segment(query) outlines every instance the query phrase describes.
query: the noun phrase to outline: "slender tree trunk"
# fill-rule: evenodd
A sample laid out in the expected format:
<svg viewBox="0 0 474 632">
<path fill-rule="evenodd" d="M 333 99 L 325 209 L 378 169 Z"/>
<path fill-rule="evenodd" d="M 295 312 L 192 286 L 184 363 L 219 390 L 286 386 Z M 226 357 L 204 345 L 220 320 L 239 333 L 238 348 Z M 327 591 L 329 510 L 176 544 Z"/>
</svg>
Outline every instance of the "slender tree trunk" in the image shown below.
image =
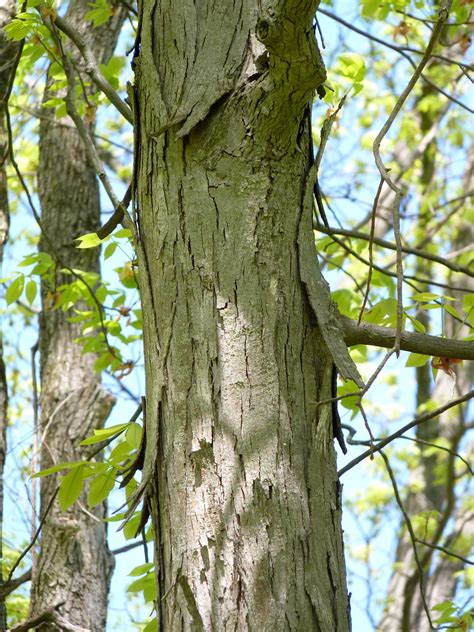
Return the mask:
<svg viewBox="0 0 474 632">
<path fill-rule="evenodd" d="M 42 469 L 63 461 L 71 461 L 87 458 L 86 449 L 79 447 L 80 441 L 105 422 L 113 404 L 113 397 L 103 390 L 100 377 L 93 370 L 95 358 L 92 354 L 82 354 L 81 347 L 73 341 L 81 334 L 80 325 L 68 322 L 66 313 L 51 310 L 51 295 L 57 286 L 72 279 L 58 272 L 65 266 L 86 271 L 99 272 L 98 249 L 78 250 L 74 241 L 79 235 L 96 231 L 100 224 L 99 190 L 94 168 L 88 163 L 82 141 L 70 120 L 71 127 L 58 126 L 48 117 L 41 121 L 40 134 L 39 192 L 42 210 L 42 234 L 39 248 L 50 254 L 58 265 L 55 283 L 43 282 L 43 310 L 40 325 L 41 377 L 41 419 Z M 105 629 L 108 588 L 114 561 L 106 543 L 105 506 L 101 505 L 91 511 L 85 511 L 86 497 L 85 490 L 77 503 L 64 513 L 55 502 L 45 520 L 42 530 L 40 554 L 34 569 L 31 596 L 31 614 L 36 616 L 52 605 L 63 602 L 60 610 L 65 619 L 95 632 Z M 125 15 L 123 8 L 118 7 L 114 16 L 103 27 L 95 28 L 83 18 L 90 7 L 86 0 L 70 3 L 66 19 L 86 40 L 100 63 L 106 62 L 112 53 Z M 41 507 L 43 516 L 58 483 L 57 476 L 51 476 L 41 480 Z M 80 56 L 70 45 L 78 69 L 83 68 Z M 41 630 L 57 630 L 54 624 L 43 624 Z M 45 94 L 45 101 L 50 96 L 48 83 Z"/>
<path fill-rule="evenodd" d="M 422 490 L 408 495 L 405 506 L 409 515 L 413 516 L 423 511 L 439 513 L 439 524 L 455 521 L 450 535 L 442 529 L 432 538 L 425 536 L 429 542 L 436 545 L 446 544 L 456 552 L 456 541 L 462 532 L 467 539 L 471 521 L 466 519 L 466 510 L 460 507 L 456 489 L 455 462 L 456 458 L 453 454 L 433 453 L 425 454 L 421 445 L 420 466 L 412 473 L 412 478 Z M 409 534 L 405 529 L 400 537 L 396 553 L 394 570 L 389 584 L 386 608 L 379 627 L 386 632 L 410 632 L 416 628 L 417 632 L 428 632 L 432 629 L 421 597 L 420 574 L 416 564 L 413 547 Z M 433 562 L 433 550 L 423 545 L 417 545 L 418 556 L 423 566 L 422 584 L 425 601 L 429 608 L 454 597 L 457 581 L 455 573 L 465 565 L 459 559 L 447 556 L 439 556 Z M 416 434 L 418 439 L 432 444 L 443 437 L 452 451 L 456 452 L 466 428 L 463 409 L 454 412 L 450 411 L 429 423 L 418 426 Z M 431 399 L 443 402 L 450 398 L 450 382 L 445 379 L 432 387 L 430 378 L 431 368 L 429 364 L 417 369 L 417 406 L 422 405 Z M 455 397 L 468 391 L 472 383 L 472 367 L 467 362 L 465 367 L 455 367 L 456 381 Z M 422 183 L 427 189 L 430 184 L 435 170 L 434 158 L 435 153 L 432 146 L 423 157 Z M 469 334 L 469 326 L 462 327 L 446 311 L 444 336 L 454 338 Z M 471 228 L 462 225 L 452 248 L 461 249 L 472 241 Z M 474 158 L 473 145 L 466 168 L 463 188 L 467 191 L 472 188 Z M 419 231 L 426 227 L 429 208 L 421 212 L 419 220 Z M 428 278 L 433 274 L 427 261 L 416 272 Z M 439 470 L 439 458 L 445 458 L 446 476 L 440 479 Z M 457 308 L 462 311 L 463 294 L 450 291 L 450 295 L 458 299 Z M 424 113 L 420 124 L 425 131 L 432 123 Z M 426 311 L 416 316 L 427 325 L 429 321 Z M 473 279 L 467 278 L 465 284 L 471 283 Z"/>
<path fill-rule="evenodd" d="M 0 131 L 0 277 L 2 269 L 4 247 L 8 237 L 9 223 L 8 189 L 7 185 L 6 162 L 8 150 L 8 140 L 5 116 L 6 116 L 6 103 L 9 93 L 10 83 L 14 74 L 19 44 L 7 41 L 3 30 L 6 25 L 10 23 L 16 12 L 16 4 L 14 0 L 0 0 Z M 0 320 L 0 584 L 4 582 L 3 569 L 3 528 L 4 470 L 7 446 L 7 425 L 8 395 L 4 361 L 3 356 L 2 325 Z M 6 627 L 6 615 L 5 598 L 0 596 L 0 631 L 4 631 Z"/>
<path fill-rule="evenodd" d="M 311 209 L 306 192 L 309 163 L 309 132 L 304 111 L 325 75 L 311 26 L 316 2 L 263 2 L 237 2 L 175 3 L 144 0 L 140 55 L 136 65 L 136 132 L 139 145 L 138 199 L 140 283 L 143 303 L 147 389 L 146 426 L 147 437 L 144 474 L 156 537 L 158 629 L 167 631 L 230 630 L 348 631 L 349 618 L 330 406 L 316 406 L 317 401 L 331 396 L 332 359 L 316 324 L 301 277 L 297 238 L 302 228 L 311 241 Z"/>
</svg>

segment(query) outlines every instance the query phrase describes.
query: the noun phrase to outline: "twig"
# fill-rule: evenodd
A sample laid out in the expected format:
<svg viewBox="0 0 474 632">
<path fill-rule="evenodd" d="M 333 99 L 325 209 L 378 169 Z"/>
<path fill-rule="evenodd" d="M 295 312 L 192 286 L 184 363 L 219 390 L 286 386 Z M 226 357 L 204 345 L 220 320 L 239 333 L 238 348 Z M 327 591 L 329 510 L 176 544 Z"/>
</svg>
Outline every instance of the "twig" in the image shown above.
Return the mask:
<svg viewBox="0 0 474 632">
<path fill-rule="evenodd" d="M 129 106 L 120 97 L 115 91 L 100 70 L 97 60 L 81 34 L 62 18 L 57 15 L 50 23 L 42 16 L 43 20 L 48 27 L 52 24 L 58 27 L 77 47 L 85 61 L 85 71 L 101 91 L 108 97 L 110 101 L 124 117 L 127 121 L 133 125 L 133 113 Z"/>
<path fill-rule="evenodd" d="M 403 274 L 403 279 L 408 285 L 410 280 L 422 284 L 430 284 L 434 286 L 455 291 L 470 293 L 472 293 L 472 289 L 467 287 L 457 285 L 457 286 L 432 280 L 414 275 Z M 334 235 L 331 236 L 334 242 L 338 244 L 347 252 L 360 262 L 370 267 L 370 262 L 365 258 L 348 246 L 345 242 Z M 394 278 L 398 278 L 396 273 L 372 263 L 372 267 L 377 271 L 384 275 Z M 318 231 L 320 226 L 318 223 L 317 228 Z"/>
<path fill-rule="evenodd" d="M 32 214 L 50 248 L 55 260 L 55 264 L 58 264 L 84 285 L 88 291 L 97 308 L 105 343 L 109 352 L 113 357 L 118 358 L 116 350 L 109 344 L 107 328 L 105 326 L 103 314 L 103 307 L 89 284 L 80 273 L 73 269 L 62 261 L 52 239 L 44 229 L 41 218 L 33 202 L 32 196 L 16 161 L 13 149 L 11 120 L 10 117 L 9 109 L 7 106 L 6 113 L 6 118 L 10 161 L 25 193 Z"/>
<path fill-rule="evenodd" d="M 373 144 L 373 151 L 375 162 L 383 180 L 396 193 L 392 207 L 393 221 L 393 228 L 396 246 L 397 298 L 397 323 L 394 347 L 398 358 L 400 351 L 400 340 L 403 323 L 403 277 L 402 248 L 400 228 L 400 205 L 404 191 L 393 182 L 380 156 L 380 144 L 388 132 L 418 80 L 424 68 L 430 59 L 432 52 L 445 23 L 448 18 L 452 0 L 443 0 L 439 12 L 439 18 L 434 28 L 427 46 L 421 60 L 406 87 L 400 96 L 382 128 L 376 137 Z"/>
<path fill-rule="evenodd" d="M 472 390 L 459 398 L 448 403 L 432 411 L 423 414 L 415 418 L 410 422 L 398 430 L 379 442 L 372 448 L 365 451 L 338 471 L 338 476 L 341 476 L 375 452 L 379 451 L 394 440 L 400 437 L 412 428 L 433 418 L 436 417 L 446 411 L 469 400 L 474 397 L 474 390 Z"/>
<path fill-rule="evenodd" d="M 24 573 L 16 579 L 12 579 L 6 583 L 0 584 L 0 599 L 3 599 L 17 589 L 21 585 L 31 580 L 32 576 L 32 569 L 29 569 Z"/>
<path fill-rule="evenodd" d="M 458 559 L 464 563 L 468 565 L 474 565 L 474 561 L 459 555 L 444 547 L 439 545 L 434 545 L 424 540 L 416 538 L 416 542 L 425 546 L 432 549 L 440 551 L 447 555 Z"/>
<path fill-rule="evenodd" d="M 393 50 L 403 56 L 410 64 L 414 68 L 416 68 L 416 64 L 403 48 L 392 44 L 370 34 L 366 31 L 360 29 L 332 13 L 318 7 L 318 12 L 323 14 L 362 36 Z M 421 73 L 421 78 L 429 85 L 433 87 L 438 92 L 451 101 L 471 113 L 474 113 L 474 110 L 448 93 L 438 86 L 425 75 Z M 422 55 L 423 51 L 413 50 L 412 52 Z"/>
<path fill-rule="evenodd" d="M 118 0 L 118 2 L 127 8 L 133 15 L 138 16 L 138 12 L 137 11 L 133 6 L 132 4 L 125 0 Z"/>
<path fill-rule="evenodd" d="M 31 349 L 31 365 L 33 396 L 33 440 L 31 466 L 32 473 L 35 473 L 36 468 L 39 437 L 38 393 L 36 369 L 36 356 L 39 346 L 37 341 Z M 32 510 L 31 523 L 31 536 L 34 537 L 36 526 L 37 516 L 37 512 L 36 508 L 37 504 L 37 479 L 32 479 L 32 489 L 31 506 Z M 32 561 L 33 570 L 35 566 L 36 557 L 33 550 Z"/>
<path fill-rule="evenodd" d="M 38 615 L 29 619 L 27 622 L 16 624 L 6 632 L 27 632 L 30 630 L 35 629 L 43 623 L 52 623 L 59 627 L 58 628 L 64 632 L 91 632 L 90 630 L 74 624 L 67 620 L 59 613 L 59 609 L 65 602 L 61 602 L 50 607 L 42 612 Z"/>
<path fill-rule="evenodd" d="M 369 296 L 373 267 L 373 248 L 377 208 L 383 185 L 383 178 L 381 178 L 374 200 L 372 209 L 369 239 L 369 268 L 365 292 L 362 305 L 359 313 L 358 324 L 360 324 Z"/>
<path fill-rule="evenodd" d="M 136 236 L 136 229 L 124 206 L 117 197 L 108 178 L 93 141 L 87 129 L 74 104 L 75 94 L 75 82 L 74 71 L 69 58 L 63 48 L 59 37 L 54 27 L 55 22 L 51 22 L 51 31 L 56 41 L 60 51 L 68 85 L 67 93 L 65 99 L 66 108 L 67 112 L 73 121 L 80 136 L 84 144 L 87 156 L 91 164 L 95 169 L 100 180 L 107 194 L 115 209 L 121 208 L 123 212 L 123 223 L 125 227 L 131 230 L 132 234 Z"/>
<path fill-rule="evenodd" d="M 409 515 L 405 509 L 399 493 L 398 486 L 394 474 L 387 457 L 381 449 L 380 454 L 384 461 L 387 472 L 391 481 L 396 501 L 399 508 L 403 515 L 410 538 L 412 544 L 413 552 L 417 568 L 418 569 L 420 594 L 422 601 L 425 613 L 427 617 L 431 628 L 434 627 L 430 616 L 429 609 L 425 596 L 424 581 L 424 573 L 422 563 L 419 558 L 416 543 L 417 541 Z"/>
<path fill-rule="evenodd" d="M 26 548 L 22 552 L 17 559 L 13 565 L 7 578 L 6 583 L 9 583 L 12 578 L 14 572 L 24 558 L 34 545 L 41 531 L 43 525 L 49 512 L 51 509 L 55 499 L 59 490 L 58 486 L 52 495 L 44 512 L 39 523 L 35 533 L 32 539 Z"/>
<path fill-rule="evenodd" d="M 474 271 L 466 267 L 451 262 L 447 259 L 421 249 L 402 246 L 402 252 L 440 264 L 453 271 L 458 273 L 462 273 L 470 277 L 474 277 Z M 334 227 L 327 227 L 319 223 L 314 223 L 314 229 L 330 236 L 335 235 L 345 236 L 370 242 L 371 235 L 355 230 L 342 229 Z M 390 250 L 396 250 L 396 245 L 392 242 L 374 236 L 372 239 L 373 243 Z M 451 252 L 449 256 L 453 254 Z"/>
<path fill-rule="evenodd" d="M 139 540 L 139 541 L 131 543 L 128 544 L 113 550 L 110 552 L 114 555 L 118 555 L 129 551 L 136 548 L 144 546 L 142 540 Z"/>
<path fill-rule="evenodd" d="M 428 442 L 417 437 L 411 437 L 402 435 L 398 438 L 403 439 L 419 444 L 439 449 L 453 455 L 461 460 L 466 466 L 468 471 L 472 476 L 473 471 L 471 466 L 463 456 L 457 452 L 446 447 L 433 443 Z M 354 439 L 357 431 L 354 427 L 346 423 L 341 423 L 341 428 L 347 430 L 349 434 L 346 438 L 347 443 L 350 445 L 357 445 L 370 446 L 372 445 L 371 441 Z M 384 438 L 377 438 L 376 441 L 382 441 Z"/>
<path fill-rule="evenodd" d="M 401 436 L 400 438 L 414 442 L 419 444 L 438 449 L 454 456 L 461 460 L 464 464 L 466 466 L 467 470 L 471 476 L 474 475 L 474 471 L 468 461 L 459 453 L 445 446 L 442 446 L 438 444 L 429 442 L 419 438 L 415 437 Z"/>
</svg>

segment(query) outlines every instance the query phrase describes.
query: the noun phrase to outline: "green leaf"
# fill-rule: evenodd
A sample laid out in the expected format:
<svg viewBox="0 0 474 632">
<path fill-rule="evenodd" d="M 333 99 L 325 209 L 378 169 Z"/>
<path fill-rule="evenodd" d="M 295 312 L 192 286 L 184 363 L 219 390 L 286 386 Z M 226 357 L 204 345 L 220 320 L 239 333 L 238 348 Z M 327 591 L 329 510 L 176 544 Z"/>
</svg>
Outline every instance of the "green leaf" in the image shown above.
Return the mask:
<svg viewBox="0 0 474 632">
<path fill-rule="evenodd" d="M 132 539 L 136 537 L 137 530 L 141 520 L 141 512 L 136 512 L 127 522 L 124 526 L 123 529 L 124 536 L 126 540 Z"/>
<path fill-rule="evenodd" d="M 113 235 L 114 238 L 124 238 L 129 239 L 133 236 L 130 229 L 122 228 L 115 232 Z"/>
<path fill-rule="evenodd" d="M 138 592 L 143 591 L 146 585 L 148 579 L 147 575 L 132 582 L 127 589 L 127 592 Z"/>
<path fill-rule="evenodd" d="M 112 437 L 119 436 L 129 425 L 128 423 L 125 423 L 95 430 L 94 431 L 94 435 L 87 438 L 80 442 L 80 445 L 90 445 L 102 442 Z"/>
<path fill-rule="evenodd" d="M 127 429 L 125 436 L 126 441 L 130 445 L 132 449 L 138 449 L 140 445 L 141 441 L 142 433 L 142 427 L 138 423 L 132 422 Z"/>
<path fill-rule="evenodd" d="M 58 500 L 62 511 L 67 510 L 79 497 L 83 488 L 84 478 L 84 466 L 72 469 L 63 479 L 60 484 L 58 495 Z"/>
<path fill-rule="evenodd" d="M 125 441 L 120 441 L 114 448 L 111 453 L 109 457 L 109 461 L 117 465 L 129 459 L 132 451 L 129 444 Z"/>
<path fill-rule="evenodd" d="M 107 472 L 99 474 L 91 481 L 88 493 L 88 505 L 92 508 L 105 500 L 115 485 L 115 468 L 110 468 Z"/>
<path fill-rule="evenodd" d="M 459 319 L 461 321 L 464 319 L 461 315 L 452 305 L 444 304 L 443 309 L 455 318 Z"/>
<path fill-rule="evenodd" d="M 352 316 L 352 305 L 353 307 L 355 297 L 353 292 L 348 289 L 338 289 L 331 293 L 331 297 L 336 303 L 341 314 L 350 317 Z"/>
<path fill-rule="evenodd" d="M 96 360 L 94 364 L 94 369 L 96 373 L 98 373 L 104 370 L 112 363 L 114 358 L 110 352 L 106 350 L 106 352 L 100 355 Z"/>
<path fill-rule="evenodd" d="M 469 309 L 474 307 L 474 293 L 470 294 L 466 294 L 463 299 L 463 308 L 465 311 L 469 311 Z"/>
<path fill-rule="evenodd" d="M 26 297 L 30 305 L 32 305 L 36 297 L 37 293 L 37 285 L 35 281 L 31 279 L 30 279 L 26 285 L 25 291 Z"/>
<path fill-rule="evenodd" d="M 158 621 L 157 617 L 154 617 L 151 621 L 147 623 L 147 624 L 144 629 L 143 627 L 143 632 L 157 632 L 158 628 Z"/>
<path fill-rule="evenodd" d="M 406 315 L 413 325 L 415 331 L 421 333 L 426 333 L 426 328 L 424 324 L 422 322 L 405 312 L 407 314 Z"/>
<path fill-rule="evenodd" d="M 360 82 L 364 78 L 366 70 L 364 57 L 357 53 L 343 53 L 338 58 L 341 69 L 341 74 L 356 82 Z"/>
<path fill-rule="evenodd" d="M 96 247 L 98 246 L 108 239 L 108 237 L 104 239 L 100 239 L 96 232 L 83 235 L 79 237 L 74 240 L 81 242 L 76 247 L 80 249 L 84 249 Z"/>
<path fill-rule="evenodd" d="M 106 260 L 113 255 L 117 247 L 117 243 L 113 242 L 112 242 L 106 246 L 104 253 L 104 259 Z"/>
<path fill-rule="evenodd" d="M 352 396 L 345 397 L 338 402 L 345 408 L 352 411 L 352 418 L 357 414 L 358 410 L 357 406 L 359 399 L 358 395 L 354 395 Z M 349 393 L 356 393 L 360 390 L 355 383 L 351 380 L 347 380 L 345 383 L 338 387 L 337 392 L 338 397 L 345 395 Z"/>
<path fill-rule="evenodd" d="M 4 30 L 9 40 L 18 41 L 26 37 L 36 29 L 39 24 L 39 19 L 32 13 L 23 12 L 18 14 L 11 22 L 4 27 Z"/>
<path fill-rule="evenodd" d="M 362 0 L 361 5 L 361 15 L 365 18 L 369 17 L 373 17 L 379 8 L 380 4 L 380 0 Z"/>
<path fill-rule="evenodd" d="M 410 354 L 405 365 L 407 367 L 419 367 L 423 366 L 429 361 L 430 357 L 431 356 L 414 353 L 410 353 Z"/>
<path fill-rule="evenodd" d="M 154 563 L 148 562 L 150 563 L 145 563 L 135 567 L 135 568 L 131 569 L 133 570 L 127 575 L 133 577 L 142 575 L 149 572 L 154 567 Z"/>
<path fill-rule="evenodd" d="M 154 573 L 148 573 L 148 574 L 138 579 L 131 583 L 129 587 L 127 588 L 127 592 L 142 592 L 146 603 L 147 602 L 152 601 L 156 594 L 156 585 L 154 575 Z"/>
<path fill-rule="evenodd" d="M 105 0 L 96 0 L 88 5 L 93 8 L 85 14 L 85 19 L 93 22 L 94 27 L 98 27 L 108 21 L 112 14 L 112 10 L 107 1 Z"/>
<path fill-rule="evenodd" d="M 10 285 L 7 289 L 5 297 L 6 298 L 7 306 L 19 299 L 22 293 L 24 288 L 25 278 L 23 274 L 20 274 Z"/>
<path fill-rule="evenodd" d="M 447 600 L 437 604 L 431 607 L 433 608 L 430 609 L 437 611 L 444 611 L 448 608 L 452 607 L 453 603 L 451 600 Z"/>
<path fill-rule="evenodd" d="M 422 292 L 420 293 L 416 293 L 411 296 L 411 300 L 417 301 L 420 302 L 428 302 L 440 298 L 440 295 L 434 293 L 428 292 Z"/>
<path fill-rule="evenodd" d="M 66 469 L 71 469 L 88 464 L 88 461 L 83 460 L 75 462 L 63 462 L 51 467 L 36 473 L 31 478 L 38 478 L 50 475 Z"/>
<path fill-rule="evenodd" d="M 387 298 L 389 299 L 384 299 L 375 304 L 370 310 L 364 313 L 363 320 L 372 323 L 381 325 L 396 326 L 397 301 L 393 298 Z"/>
</svg>

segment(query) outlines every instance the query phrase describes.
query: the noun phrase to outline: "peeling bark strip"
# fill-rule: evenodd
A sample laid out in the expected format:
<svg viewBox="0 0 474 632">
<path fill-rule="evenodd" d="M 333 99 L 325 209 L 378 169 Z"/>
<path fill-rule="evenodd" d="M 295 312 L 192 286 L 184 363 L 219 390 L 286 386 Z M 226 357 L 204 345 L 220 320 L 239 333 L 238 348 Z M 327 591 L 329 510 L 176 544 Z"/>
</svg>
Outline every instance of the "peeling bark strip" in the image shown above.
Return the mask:
<svg viewBox="0 0 474 632">
<path fill-rule="evenodd" d="M 146 0 L 142 3 L 141 51 L 136 61 L 135 76 L 138 104 L 135 114 L 141 137 L 138 170 L 138 211 L 141 237 L 140 280 L 143 304 L 147 389 L 145 481 L 152 508 L 159 589 L 157 605 L 160 630 L 168 632 L 203 630 L 235 631 L 272 630 L 348 631 L 349 627 L 340 517 L 336 495 L 336 472 L 331 423 L 331 405 L 316 407 L 315 402 L 330 397 L 333 358 L 314 316 L 300 267 L 298 244 L 305 199 L 309 160 L 304 110 L 326 75 L 311 28 L 316 2 L 240 0 L 198 3 Z M 321 287 L 316 288 L 314 299 L 320 300 Z"/>
<path fill-rule="evenodd" d="M 61 602 L 60 613 L 37 626 L 43 632 L 52 632 L 61 629 L 59 615 L 72 626 L 92 632 L 101 632 L 105 629 L 108 587 L 114 561 L 107 547 L 104 503 L 86 513 L 77 503 L 63 513 L 55 502 L 43 523 L 40 555 L 33 571 L 31 598 L 31 617 L 37 617 Z M 80 346 L 73 341 L 81 334 L 80 324 L 69 322 L 63 312 L 45 309 L 40 321 L 42 470 L 61 461 L 73 461 L 87 458 L 87 450 L 79 446 L 80 441 L 105 422 L 114 401 L 112 396 L 106 392 L 93 368 L 95 357 L 91 354 L 82 354 Z M 95 168 L 88 163 L 82 141 L 74 127 L 64 127 L 44 118 L 40 125 L 39 193 L 42 210 L 42 225 L 45 232 L 41 237 L 40 249 L 60 258 L 60 265 L 95 272 L 99 271 L 98 251 L 93 249 L 76 249 L 74 239 L 81 235 L 98 230 L 100 223 L 99 195 Z M 106 62 L 112 53 L 126 13 L 125 8 L 118 8 L 111 20 L 98 29 L 83 19 L 90 6 L 86 0 L 70 2 L 66 18 L 68 22 L 81 32 L 100 63 Z M 57 477 L 53 476 L 41 479 L 41 504 L 43 513 L 56 489 Z M 83 72 L 83 62 L 77 50 L 69 42 L 68 47 L 78 68 Z M 57 284 L 71 281 L 58 273 Z M 82 506 L 87 506 L 85 490 L 79 500 Z M 42 300 L 51 288 L 43 283 Z M 50 98 L 47 85 L 45 99 Z"/>
</svg>

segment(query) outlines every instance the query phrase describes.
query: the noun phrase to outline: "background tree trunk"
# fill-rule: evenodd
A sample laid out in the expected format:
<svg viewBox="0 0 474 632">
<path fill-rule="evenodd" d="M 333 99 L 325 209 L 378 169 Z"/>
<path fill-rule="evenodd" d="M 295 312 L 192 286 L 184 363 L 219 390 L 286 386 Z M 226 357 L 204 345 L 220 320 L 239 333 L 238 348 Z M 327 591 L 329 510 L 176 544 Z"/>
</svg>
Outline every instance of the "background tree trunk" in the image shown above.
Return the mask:
<svg viewBox="0 0 474 632">
<path fill-rule="evenodd" d="M 6 121 L 6 105 L 10 90 L 10 85 L 16 69 L 17 56 L 20 46 L 18 42 L 7 41 L 3 29 L 13 18 L 16 12 L 16 4 L 14 0 L 0 0 L 0 140 L 0 276 L 2 276 L 2 268 L 4 247 L 8 237 L 9 223 L 8 189 L 7 184 L 6 162 L 8 153 L 8 139 Z M 7 383 L 3 355 L 3 329 L 0 321 L 0 584 L 4 582 L 3 569 L 3 524 L 4 470 L 7 447 L 8 399 Z M 0 631 L 6 630 L 6 617 L 5 598 L 0 595 Z"/>
<path fill-rule="evenodd" d="M 426 540 L 431 544 L 444 546 L 462 555 L 467 555 L 469 551 L 457 550 L 457 543 L 462 537 L 467 541 L 472 540 L 472 518 L 457 498 L 455 465 L 457 456 L 441 452 L 425 454 L 426 448 L 420 445 L 420 465 L 412 474 L 412 480 L 422 486 L 421 490 L 409 494 L 404 504 L 411 517 L 421 512 L 438 512 L 438 525 L 443 525 L 432 535 L 427 535 Z M 394 569 L 388 588 L 386 608 L 379 627 L 386 632 L 410 632 L 416 628 L 417 632 L 428 632 L 432 629 L 421 597 L 420 578 L 409 533 L 404 527 L 397 547 Z M 431 548 L 418 544 L 417 551 L 424 570 L 423 581 L 423 592 L 429 608 L 455 596 L 457 579 L 455 573 L 464 567 L 463 562 L 455 557 L 436 554 Z M 445 402 L 468 391 L 473 383 L 472 363 L 451 367 L 456 376 L 456 384 L 451 395 L 451 382 L 445 377 L 433 386 L 431 382 L 431 363 L 417 369 L 417 406 L 424 404 L 431 399 L 436 402 Z M 450 450 L 456 453 L 467 429 L 463 408 L 449 411 L 429 423 L 417 426 L 416 437 L 421 441 L 434 443 L 443 438 Z M 471 333 L 468 325 L 463 326 L 445 311 L 443 334 L 449 338 L 461 338 Z M 435 172 L 434 151 L 427 151 L 423 157 L 423 172 L 422 183 L 427 189 Z M 471 226 L 461 225 L 453 246 L 453 250 L 462 249 L 472 242 Z M 465 191 L 472 190 L 474 170 L 474 145 L 471 145 L 463 185 Z M 423 277 L 430 278 L 432 271 L 428 262 L 423 261 L 417 271 Z M 421 235 L 429 214 L 429 209 L 421 208 L 419 221 Z M 463 293 L 450 291 L 449 295 L 457 299 L 455 306 L 462 312 Z M 419 313 L 416 317 L 428 326 L 427 311 Z M 425 114 L 422 120 L 422 130 L 432 124 Z M 446 474 L 440 477 L 440 457 L 445 464 Z M 467 276 L 463 285 L 474 287 L 473 279 Z M 451 522 L 450 533 L 446 533 L 446 526 Z M 455 284 L 455 278 L 448 278 L 448 283 Z M 434 524 L 435 518 L 431 518 L 430 525 Z"/>
<path fill-rule="evenodd" d="M 41 120 L 40 138 L 39 193 L 41 203 L 43 231 L 39 249 L 50 254 L 58 265 L 54 284 L 47 282 L 42 287 L 43 309 L 40 326 L 41 376 L 41 420 L 42 470 L 56 463 L 87 458 L 87 448 L 79 448 L 79 442 L 104 423 L 115 400 L 101 387 L 101 377 L 94 372 L 94 354 L 82 354 L 81 347 L 73 341 L 81 335 L 80 324 L 67 322 L 67 314 L 51 308 L 51 295 L 57 286 L 72 279 L 61 274 L 58 270 L 65 266 L 86 271 L 99 272 L 98 249 L 78 250 L 73 240 L 83 234 L 95 231 L 100 227 L 100 209 L 98 185 L 94 168 L 87 161 L 83 144 L 72 122 L 66 118 L 70 127 L 56 124 L 50 117 L 51 110 L 44 110 L 46 117 Z M 62 602 L 61 613 L 66 620 L 97 632 L 105 629 L 108 587 L 114 562 L 106 544 L 105 508 L 103 504 L 90 511 L 85 511 L 86 495 L 85 489 L 78 502 L 64 513 L 55 502 L 42 527 L 41 550 L 34 569 L 31 596 L 31 614 L 36 616 L 52 605 Z M 105 63 L 113 52 L 126 12 L 119 4 L 112 18 L 103 27 L 95 28 L 84 17 L 90 6 L 86 0 L 71 2 L 65 19 L 84 36 L 99 63 Z M 56 475 L 41 479 L 41 509 L 43 514 L 58 483 Z M 80 56 L 71 43 L 68 47 L 79 69 L 83 68 Z M 41 625 L 40 630 L 57 630 L 56 625 L 50 623 Z M 45 100 L 50 99 L 49 82 L 45 94 Z"/>
<path fill-rule="evenodd" d="M 159 629 L 168 632 L 190 630 L 349 630 L 349 619 L 330 406 L 316 407 L 317 401 L 331 396 L 332 359 L 317 327 L 300 275 L 298 240 L 301 221 L 311 240 L 311 209 L 305 202 L 309 160 L 309 131 L 304 111 L 325 74 L 311 27 L 316 2 L 267 2 L 259 14 L 258 3 L 219 2 L 202 4 L 143 1 L 142 48 L 136 69 L 136 132 L 139 145 L 138 197 L 140 285 L 143 304 L 147 387 L 145 476 L 155 532 L 159 593 L 157 599 Z"/>
</svg>

